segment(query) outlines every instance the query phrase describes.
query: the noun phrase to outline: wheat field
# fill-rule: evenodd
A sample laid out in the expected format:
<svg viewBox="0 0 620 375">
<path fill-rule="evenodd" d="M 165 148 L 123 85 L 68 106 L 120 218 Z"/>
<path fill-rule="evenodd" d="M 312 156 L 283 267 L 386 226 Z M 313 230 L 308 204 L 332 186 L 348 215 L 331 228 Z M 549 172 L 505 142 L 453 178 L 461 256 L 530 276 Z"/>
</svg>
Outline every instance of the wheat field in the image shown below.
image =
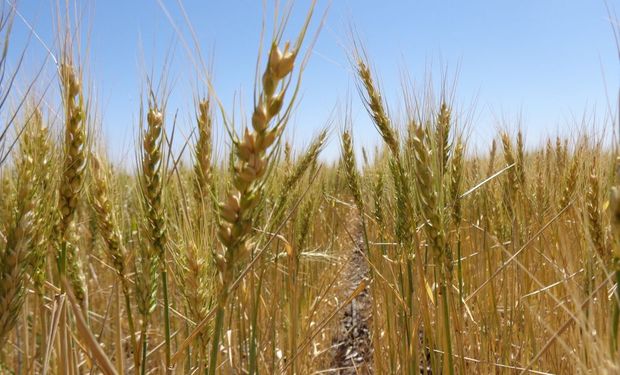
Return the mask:
<svg viewBox="0 0 620 375">
<path fill-rule="evenodd" d="M 243 119 L 227 115 L 215 87 L 207 87 L 204 95 L 194 94 L 194 131 L 181 153 L 171 149 L 175 108 L 168 108 L 166 86 L 155 84 L 161 76 L 147 77 L 139 115 L 135 157 L 129 170 L 110 162 L 100 137 L 96 103 L 76 43 L 76 31 L 60 28 L 56 82 L 61 112 L 53 115 L 42 103 L 36 75 L 28 93 L 12 93 L 13 62 L 2 54 L 0 93 L 4 126 L 0 135 L 0 373 L 15 374 L 503 374 L 620 374 L 618 333 L 620 313 L 620 161 L 613 141 L 613 120 L 603 132 L 575 131 L 570 136 L 541 139 L 538 147 L 527 147 L 521 127 L 501 128 L 484 150 L 471 148 L 466 123 L 448 92 L 402 92 L 405 116 L 390 113 L 369 51 L 356 39 L 348 53 L 357 89 L 352 99 L 364 104 L 382 145 L 373 153 L 355 146 L 353 118 L 346 107 L 336 115 L 335 125 L 317 133 L 304 149 L 295 149 L 284 135 L 297 106 L 308 52 L 316 31 L 309 28 L 313 8 L 291 41 L 284 40 L 285 16 L 272 36 L 266 33 L 250 110 Z M 0 28 L 5 48 L 21 48 L 9 44 L 15 8 L 3 7 Z M 216 155 L 215 124 L 226 128 L 225 155 Z M 340 157 L 326 162 L 320 155 L 329 140 L 340 145 Z"/>
</svg>

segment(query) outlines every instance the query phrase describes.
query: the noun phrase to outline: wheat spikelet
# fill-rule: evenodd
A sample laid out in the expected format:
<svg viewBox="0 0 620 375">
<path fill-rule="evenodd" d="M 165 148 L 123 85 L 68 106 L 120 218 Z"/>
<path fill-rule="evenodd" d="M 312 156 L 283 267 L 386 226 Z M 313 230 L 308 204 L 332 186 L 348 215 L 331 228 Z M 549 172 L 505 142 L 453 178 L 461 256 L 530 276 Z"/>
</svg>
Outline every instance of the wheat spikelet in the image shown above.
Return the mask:
<svg viewBox="0 0 620 375">
<path fill-rule="evenodd" d="M 194 195 L 196 202 L 201 203 L 205 194 L 210 194 L 212 181 L 212 168 L 211 164 L 212 154 L 212 120 L 210 110 L 210 101 L 206 99 L 199 102 L 198 107 L 199 108 L 197 117 L 198 131 L 198 139 L 195 148 L 195 153 L 194 172 L 195 176 Z"/>
<path fill-rule="evenodd" d="M 494 223 L 492 219 L 497 213 L 498 202 L 495 198 L 496 194 L 495 184 L 490 184 L 483 190 L 487 193 L 483 195 L 482 190 L 474 192 L 476 201 L 480 203 L 475 206 L 482 207 L 483 223 L 484 221 L 486 227 L 491 231 Z M 495 172 L 495 164 L 497 152 L 497 143 L 494 138 L 489 153 L 489 159 L 486 171 L 486 177 L 493 175 Z M 473 173 L 473 168 L 471 173 L 475 182 L 478 178 L 477 175 Z M 474 164 L 477 170 L 477 164 Z"/>
<path fill-rule="evenodd" d="M 185 260 L 185 286 L 183 291 L 187 300 L 187 306 L 193 319 L 197 322 L 201 321 L 205 316 L 207 312 L 209 291 L 208 269 L 207 258 L 201 255 L 196 244 L 192 243 L 188 245 L 187 256 Z"/>
<path fill-rule="evenodd" d="M 489 159 L 486 174 L 487 176 L 491 176 L 494 172 L 495 168 L 495 161 L 497 149 L 497 144 L 495 139 L 493 139 L 489 153 Z"/>
<path fill-rule="evenodd" d="M 143 325 L 147 324 L 150 314 L 156 309 L 157 285 L 157 272 L 158 262 L 149 249 L 149 244 L 141 244 L 135 258 L 135 271 L 136 275 L 135 280 L 135 295 L 137 308 L 143 320 Z"/>
<path fill-rule="evenodd" d="M 390 157 L 388 162 L 395 190 L 396 216 L 396 228 L 395 226 L 396 237 L 400 244 L 404 246 L 408 246 L 412 243 L 413 234 L 412 227 L 413 219 L 412 215 L 413 211 L 408 210 L 407 205 L 408 200 L 407 183 L 403 177 L 402 171 L 398 162 L 392 157 Z"/>
<path fill-rule="evenodd" d="M 414 166 L 416 175 L 417 187 L 416 192 L 420 202 L 423 213 L 427 214 L 435 210 L 437 206 L 437 192 L 433 185 L 433 180 L 432 163 L 431 158 L 433 154 L 431 150 L 427 146 L 426 141 L 426 131 L 420 126 L 416 128 L 415 135 L 412 140 L 413 144 L 414 158 Z"/>
<path fill-rule="evenodd" d="M 234 149 L 237 162 L 234 166 L 233 182 L 234 190 L 229 193 L 225 201 L 220 204 L 220 211 L 221 221 L 219 225 L 218 236 L 225 249 L 224 253 L 216 254 L 217 266 L 220 273 L 222 287 L 226 286 L 233 280 L 232 267 L 249 254 L 250 243 L 248 238 L 251 231 L 253 213 L 261 198 L 261 188 L 258 183 L 264 176 L 267 171 L 269 159 L 267 151 L 280 135 L 286 123 L 281 119 L 272 124 L 272 120 L 278 115 L 283 107 L 285 94 L 288 86 L 279 84 L 291 74 L 298 51 L 298 47 L 289 50 L 290 46 L 286 44 L 282 52 L 275 42 L 271 45 L 267 66 L 262 78 L 262 91 L 259 96 L 252 117 L 252 131 L 246 127 L 242 139 L 234 139 Z M 220 303 L 223 304 L 228 297 L 222 296 Z"/>
<path fill-rule="evenodd" d="M 304 174 L 308 171 L 311 178 L 314 175 L 319 154 L 323 148 L 327 139 L 327 129 L 323 129 L 313 140 L 310 145 L 299 160 L 292 168 L 288 168 L 283 180 L 277 200 L 275 204 L 275 209 L 272 220 L 273 225 L 276 226 L 280 224 L 287 203 L 290 199 L 290 191 L 297 185 Z"/>
<path fill-rule="evenodd" d="M 199 248 L 195 242 L 191 241 L 187 246 L 186 254 L 183 260 L 183 279 L 184 285 L 182 292 L 185 298 L 186 306 L 190 318 L 195 322 L 200 322 L 205 318 L 210 307 L 210 297 L 213 293 L 212 286 L 212 270 L 209 266 L 210 259 L 200 252 Z M 207 353 L 207 346 L 209 338 L 208 332 L 202 332 L 199 336 L 194 351 L 197 355 L 198 360 L 203 366 Z"/>
<path fill-rule="evenodd" d="M 162 152 L 163 130 L 163 115 L 161 111 L 155 107 L 149 108 L 147 116 L 147 128 L 143 142 L 142 169 L 142 191 L 146 211 L 147 229 L 147 236 L 154 252 L 154 255 L 158 257 L 160 262 L 165 262 L 165 248 L 167 237 L 166 226 L 163 208 L 162 175 L 162 163 L 163 156 Z"/>
<path fill-rule="evenodd" d="M 586 208 L 589 234 L 595 249 L 599 255 L 603 260 L 607 260 L 610 258 L 604 242 L 604 229 L 602 223 L 599 207 L 599 179 L 595 172 L 589 175 L 585 199 L 586 201 Z"/>
<path fill-rule="evenodd" d="M 164 122 L 164 114 L 155 103 L 150 103 L 146 119 L 147 126 L 142 145 L 142 160 L 141 181 L 143 204 L 146 211 L 145 215 L 146 223 L 145 234 L 150 248 L 151 255 L 156 258 L 159 267 L 163 298 L 163 303 L 166 373 L 173 371 L 170 367 L 171 359 L 171 322 L 169 314 L 170 304 L 168 297 L 167 264 L 167 249 L 168 243 L 167 220 L 164 208 L 164 192 L 163 153 L 162 148 L 164 136 L 163 126 Z M 155 277 L 144 280 L 142 287 L 146 289 L 148 296 L 148 291 L 156 290 L 156 286 L 148 284 L 155 281 Z M 149 315 L 151 299 L 144 299 L 142 308 L 144 317 Z M 152 272 L 152 265 L 147 265 L 151 270 L 151 275 L 155 276 Z M 143 325 L 143 334 L 146 327 Z"/>
<path fill-rule="evenodd" d="M 97 222 L 101 235 L 107 246 L 107 253 L 113 266 L 120 278 L 125 292 L 127 288 L 125 256 L 122 241 L 122 237 L 117 220 L 114 214 L 112 204 L 109 199 L 109 188 L 107 172 L 99 159 L 96 155 L 92 154 L 90 159 L 93 176 L 93 184 L 91 188 L 92 198 L 92 205 L 98 218 Z"/>
<path fill-rule="evenodd" d="M 0 230 L 4 233 L 8 232 L 9 222 L 10 221 L 5 219 L 11 217 L 15 199 L 17 194 L 14 194 L 15 188 L 15 179 L 8 173 L 3 173 L 0 183 L 0 192 L 2 199 L 0 202 L 0 216 L 4 219 L 0 223 Z M 6 240 L 5 236 L 0 236 L 0 245 L 3 245 Z"/>
<path fill-rule="evenodd" d="M 550 162 L 553 158 L 554 154 L 554 151 L 552 143 L 550 138 L 547 138 L 546 145 L 545 143 L 544 158 L 545 160 Z"/>
<path fill-rule="evenodd" d="M 72 287 L 74 295 L 82 305 L 86 303 L 87 291 L 82 261 L 79 256 L 79 251 L 78 244 L 80 239 L 77 228 L 75 223 L 71 221 L 65 243 L 66 253 L 66 275 L 67 275 Z"/>
<path fill-rule="evenodd" d="M 517 162 L 515 158 L 511 140 L 507 133 L 502 133 L 501 137 L 506 164 L 514 166 L 508 171 L 509 180 L 509 184 L 508 189 L 511 193 L 512 198 L 519 189 L 519 179 L 517 170 L 518 168 Z"/>
<path fill-rule="evenodd" d="M 290 167 L 292 163 L 292 147 L 288 140 L 287 142 L 286 140 L 284 147 L 284 160 L 285 168 L 288 167 Z"/>
<path fill-rule="evenodd" d="M 536 163 L 538 172 L 537 174 L 535 192 L 535 198 L 537 210 L 537 214 L 541 223 L 545 213 L 549 207 L 549 197 L 547 189 L 547 180 L 545 177 L 545 168 L 543 168 L 543 155 L 538 155 Z"/>
<path fill-rule="evenodd" d="M 32 212 L 29 211 L 22 214 L 16 227 L 7 237 L 6 248 L 2 256 L 0 268 L 0 341 L 4 341 L 4 338 L 14 326 L 22 306 L 24 298 L 25 264 L 27 260 L 29 241 L 31 227 L 32 223 Z"/>
<path fill-rule="evenodd" d="M 425 227 L 436 258 L 441 264 L 450 265 L 444 261 L 448 258 L 448 251 L 445 241 L 445 235 L 442 217 L 439 212 L 439 198 L 437 189 L 435 187 L 435 176 L 433 172 L 433 165 L 432 158 L 434 154 L 428 146 L 426 142 L 426 133 L 423 127 L 418 127 L 413 138 L 414 164 L 416 187 L 416 194 L 420 213 L 426 219 Z"/>
<path fill-rule="evenodd" d="M 316 163 L 319 154 L 325 145 L 327 138 L 327 129 L 323 129 L 313 140 L 306 151 L 289 174 L 285 178 L 282 191 L 287 191 L 297 184 L 297 183 L 306 171 L 309 170 L 312 164 Z"/>
<path fill-rule="evenodd" d="M 460 197 L 460 193 L 463 171 L 463 146 L 460 140 L 458 140 L 454 148 L 454 153 L 451 165 L 451 172 L 450 195 L 452 202 L 452 217 L 454 222 L 457 226 L 460 224 L 462 217 L 462 206 Z"/>
<path fill-rule="evenodd" d="M 443 311 L 443 349 L 447 354 L 448 359 L 444 363 L 444 372 L 453 367 L 452 360 L 452 345 L 451 341 L 453 333 L 450 327 L 452 321 L 451 316 L 450 288 L 452 282 L 453 268 L 452 251 L 447 239 L 445 206 L 446 192 L 442 190 L 443 179 L 438 168 L 445 149 L 432 149 L 428 144 L 433 140 L 427 138 L 429 133 L 420 125 L 416 130 L 412 141 L 413 149 L 413 161 L 418 209 L 424 220 L 424 227 L 430 251 L 434 261 L 438 268 L 438 281 L 442 296 L 441 303 Z"/>
<path fill-rule="evenodd" d="M 365 100 L 364 104 L 372 117 L 376 126 L 395 158 L 399 158 L 399 144 L 397 135 L 390 122 L 387 112 L 384 107 L 382 97 L 373 80 L 370 70 L 365 62 L 361 58 L 357 58 L 357 73 L 367 94 L 362 96 Z"/>
<path fill-rule="evenodd" d="M 300 250 L 295 253 L 298 257 L 305 246 L 310 233 L 311 223 L 312 225 L 311 219 L 313 216 L 316 203 L 316 200 L 314 196 L 310 196 L 304 203 L 300 208 L 296 222 L 294 248 Z"/>
<path fill-rule="evenodd" d="M 106 244 L 106 253 L 116 272 L 120 280 L 121 289 L 125 299 L 125 306 L 130 334 L 131 342 L 133 350 L 137 350 L 137 340 L 135 336 L 135 329 L 130 300 L 131 295 L 129 282 L 126 269 L 126 254 L 124 248 L 122 236 L 118 223 L 110 198 L 110 193 L 108 171 L 96 155 L 93 153 L 90 158 L 93 177 L 93 185 L 91 186 L 92 202 L 92 206 L 97 217 L 96 223 L 102 237 Z M 139 364 L 137 355 L 134 355 L 134 364 L 137 366 Z"/>
<path fill-rule="evenodd" d="M 519 182 L 519 186 L 524 189 L 528 186 L 526 185 L 525 162 L 525 150 L 523 134 L 520 128 L 517 134 L 517 154 L 516 165 L 517 177 Z"/>
<path fill-rule="evenodd" d="M 520 196 L 521 189 L 519 177 L 518 167 L 511 139 L 510 138 L 507 133 L 502 133 L 501 136 L 504 158 L 507 165 L 510 166 L 507 177 L 503 186 L 503 204 L 509 215 L 514 215 L 517 204 L 517 200 Z"/>
<path fill-rule="evenodd" d="M 554 167 L 555 153 L 552 142 L 551 138 L 547 138 L 547 142 L 545 148 L 544 155 L 542 159 L 543 167 L 544 168 L 543 172 L 545 176 L 547 183 L 557 183 L 557 172 Z M 555 200 L 556 189 L 548 189 L 546 192 L 549 203 Z"/>
<path fill-rule="evenodd" d="M 57 231 L 60 237 L 61 275 L 66 273 L 74 290 L 74 293 L 82 305 L 86 302 L 86 287 L 79 257 L 76 228 L 74 221 L 78 207 L 83 186 L 84 173 L 86 165 L 86 134 L 84 106 L 83 102 L 81 82 L 74 67 L 68 63 L 64 63 L 59 66 L 65 114 L 64 150 L 63 169 L 60 179 L 58 208 L 59 212 L 59 227 Z"/>
<path fill-rule="evenodd" d="M 30 247 L 31 235 L 35 207 L 41 202 L 35 202 L 36 196 L 33 188 L 36 184 L 31 157 L 25 153 L 22 157 L 18 172 L 18 190 L 16 199 L 17 215 L 14 225 L 10 230 L 7 236 L 4 250 L 0 255 L 0 342 L 4 342 L 4 338 L 14 326 L 23 304 L 25 291 L 24 285 Z"/>
<path fill-rule="evenodd" d="M 439 113 L 437 114 L 436 127 L 436 137 L 437 149 L 439 152 L 439 167 L 440 175 L 443 176 L 446 172 L 451 150 L 451 146 L 449 138 L 451 127 L 451 110 L 445 102 L 441 102 Z"/>
<path fill-rule="evenodd" d="M 236 163 L 233 167 L 232 188 L 226 198 L 220 205 L 220 221 L 218 225 L 218 238 L 223 246 L 214 256 L 219 276 L 219 290 L 213 342 L 210 357 L 208 374 L 214 375 L 219 351 L 219 343 L 228 296 L 228 288 L 235 276 L 235 268 L 247 258 L 253 245 L 250 238 L 255 211 L 262 198 L 263 188 L 262 183 L 271 159 L 268 151 L 280 136 L 287 123 L 293 98 L 281 115 L 285 95 L 289 86 L 296 58 L 308 24 L 307 21 L 299 35 L 297 43 L 293 48 L 286 42 L 283 52 L 278 46 L 276 39 L 272 43 L 251 120 L 252 130 L 246 128 L 241 139 L 233 139 Z M 308 16 L 312 15 L 312 9 Z"/>
<path fill-rule="evenodd" d="M 35 185 L 32 189 L 35 195 L 34 199 L 41 202 L 47 202 L 54 199 L 52 168 L 52 150 L 48 128 L 43 125 L 42 115 L 39 109 L 35 108 L 32 113 L 20 140 L 20 153 L 18 170 L 33 170 Z M 35 289 L 41 296 L 43 292 L 43 285 L 45 281 L 45 271 L 44 266 L 51 244 L 50 238 L 52 226 L 50 225 L 53 213 L 49 204 L 38 204 L 34 208 L 31 238 L 30 242 L 31 252 L 28 260 Z"/>
<path fill-rule="evenodd" d="M 409 162 L 411 158 L 407 157 L 413 153 L 413 139 L 415 136 L 417 127 L 419 126 L 418 122 L 412 120 L 408 122 L 407 127 L 407 137 L 405 141 L 404 150 L 404 156 Z"/>
<path fill-rule="evenodd" d="M 556 167 L 558 171 L 563 171 L 566 165 L 567 157 L 568 150 L 564 147 L 563 146 L 561 138 L 558 136 L 556 139 L 555 149 Z"/>
<path fill-rule="evenodd" d="M 366 62 L 358 56 L 355 61 L 357 73 L 365 92 L 365 94 L 360 90 L 366 108 L 373 119 L 375 125 L 391 153 L 390 164 L 390 168 L 396 191 L 396 197 L 398 206 L 397 225 L 396 232 L 400 243 L 409 249 L 413 241 L 413 221 L 412 216 L 414 212 L 411 192 L 405 168 L 401 160 L 400 149 L 400 145 L 397 132 L 392 125 L 379 90 L 375 84 L 370 70 Z M 418 128 L 416 122 L 411 122 L 408 129 L 407 152 L 413 154 L 412 149 L 414 146 L 412 144 L 416 129 Z M 407 160 L 411 157 L 404 156 Z"/>
<path fill-rule="evenodd" d="M 384 204 L 385 204 L 384 199 L 384 180 L 383 173 L 379 172 L 376 177 L 373 190 L 374 210 L 374 218 L 380 228 L 382 233 L 385 225 L 384 221 L 385 217 L 383 210 Z"/>
<path fill-rule="evenodd" d="M 61 214 L 60 231 L 66 237 L 68 228 L 77 210 L 80 193 L 82 189 L 84 173 L 86 162 L 86 137 L 84 121 L 85 117 L 81 92 L 81 83 L 72 65 L 62 64 L 60 68 L 61 80 L 63 88 L 65 111 L 64 159 L 59 193 L 59 209 Z"/>
<path fill-rule="evenodd" d="M 361 189 L 360 176 L 357 169 L 355 157 L 353 149 L 353 142 L 349 131 L 345 130 L 342 134 L 341 140 L 342 142 L 342 148 L 341 152 L 343 165 L 346 177 L 347 184 L 354 199 L 354 202 L 361 215 L 364 211 L 364 204 Z"/>
<path fill-rule="evenodd" d="M 157 256 L 152 254 L 151 244 L 139 238 L 138 241 L 139 245 L 137 253 L 134 259 L 135 275 L 134 279 L 135 287 L 135 298 L 137 310 L 141 320 L 135 324 L 140 324 L 140 339 L 141 347 L 133 348 L 139 352 L 135 354 L 135 360 L 137 365 L 143 369 L 147 368 L 146 357 L 146 351 L 148 346 L 147 337 L 150 318 L 157 306 L 158 280 L 158 276 L 159 263 L 157 260 Z"/>
<path fill-rule="evenodd" d="M 579 155 L 576 154 L 573 158 L 568 171 L 565 176 L 564 181 L 562 192 L 559 202 L 559 210 L 564 209 L 569 203 L 572 198 L 576 188 L 578 179 L 578 173 L 580 165 L 580 160 Z"/>
</svg>

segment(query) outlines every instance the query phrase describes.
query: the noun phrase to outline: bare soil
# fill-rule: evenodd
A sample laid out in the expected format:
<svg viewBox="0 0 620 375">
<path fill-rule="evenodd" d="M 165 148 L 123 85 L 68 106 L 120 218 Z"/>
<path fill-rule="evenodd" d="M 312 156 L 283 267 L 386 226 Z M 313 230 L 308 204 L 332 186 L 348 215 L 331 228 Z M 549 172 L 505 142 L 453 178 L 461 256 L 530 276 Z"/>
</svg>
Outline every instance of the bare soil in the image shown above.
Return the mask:
<svg viewBox="0 0 620 375">
<path fill-rule="evenodd" d="M 338 329 L 332 340 L 332 368 L 334 374 L 347 375 L 368 375 L 374 373 L 372 366 L 373 361 L 372 328 L 372 304 L 369 283 L 366 283 L 366 288 L 358 295 L 352 301 L 341 313 Z M 351 252 L 346 259 L 347 264 L 339 288 L 345 298 L 351 295 L 364 279 L 368 282 L 369 268 L 367 262 L 361 230 L 357 224 L 354 233 L 354 243 Z"/>
</svg>

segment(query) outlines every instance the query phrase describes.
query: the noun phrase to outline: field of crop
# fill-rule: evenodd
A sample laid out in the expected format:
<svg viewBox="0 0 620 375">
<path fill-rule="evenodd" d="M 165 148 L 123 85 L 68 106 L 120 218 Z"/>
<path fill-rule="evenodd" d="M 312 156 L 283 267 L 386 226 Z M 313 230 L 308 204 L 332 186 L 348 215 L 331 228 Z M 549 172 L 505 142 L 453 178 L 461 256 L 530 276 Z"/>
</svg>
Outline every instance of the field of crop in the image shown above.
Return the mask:
<svg viewBox="0 0 620 375">
<path fill-rule="evenodd" d="M 57 56 L 60 113 L 51 113 L 41 104 L 45 87 L 37 87 L 37 77 L 32 77 L 32 89 L 15 99 L 12 78 L 21 64 L 1 54 L 0 213 L 0 373 L 29 374 L 397 374 L 619 374 L 620 258 L 620 166 L 611 123 L 602 135 L 583 131 L 539 141 L 542 147 L 527 147 L 521 128 L 499 130 L 485 152 L 470 149 L 466 130 L 448 93 L 403 91 L 406 113 L 397 117 L 388 110 L 370 55 L 359 42 L 352 43 L 349 59 L 358 90 L 352 99 L 364 104 L 382 142 L 374 154 L 355 146 L 353 117 L 346 108 L 335 116 L 335 125 L 317 134 L 298 150 L 282 135 L 296 109 L 307 55 L 301 51 L 315 35 L 306 23 L 289 43 L 278 29 L 264 40 L 264 56 L 259 61 L 254 99 L 246 118 L 228 116 L 214 86 L 203 96 L 195 94 L 195 132 L 179 153 L 172 150 L 175 110 L 167 107 L 166 86 L 157 74 L 145 83 L 133 172 L 112 165 L 99 138 L 96 110 L 72 31 L 62 31 Z M 14 8 L 5 6 L 0 21 L 3 49 L 22 47 L 10 44 Z M 328 164 L 319 157 L 329 139 L 340 145 L 340 158 Z M 214 143 L 213 127 L 223 123 L 228 132 L 222 146 Z M 222 158 L 213 151 L 220 146 L 227 150 Z"/>
</svg>

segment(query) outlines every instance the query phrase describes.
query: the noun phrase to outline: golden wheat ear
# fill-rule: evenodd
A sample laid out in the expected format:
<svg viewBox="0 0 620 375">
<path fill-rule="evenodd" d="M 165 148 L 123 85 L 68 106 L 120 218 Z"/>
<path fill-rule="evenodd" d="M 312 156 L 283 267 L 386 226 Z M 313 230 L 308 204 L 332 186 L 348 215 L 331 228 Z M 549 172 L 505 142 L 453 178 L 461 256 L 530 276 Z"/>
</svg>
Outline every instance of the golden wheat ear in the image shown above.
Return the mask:
<svg viewBox="0 0 620 375">
<path fill-rule="evenodd" d="M 217 314 L 216 312 L 214 338 L 209 363 L 209 375 L 215 374 L 219 349 L 220 334 L 223 326 L 224 312 L 229 296 L 229 287 L 236 278 L 236 269 L 247 260 L 254 243 L 252 239 L 252 227 L 257 207 L 263 198 L 264 182 L 273 161 L 272 147 L 278 142 L 287 124 L 299 86 L 299 82 L 289 93 L 294 70 L 300 50 L 314 7 L 314 1 L 294 46 L 287 42 L 281 47 L 281 29 L 276 33 L 270 44 L 265 68 L 257 85 L 254 107 L 251 118 L 251 127 L 244 128 L 241 138 L 234 136 L 234 131 L 228 130 L 233 137 L 233 152 L 236 161 L 232 173 L 232 187 L 219 207 L 218 238 L 221 244 L 219 250 L 215 251 L 214 257 L 219 276 Z M 299 68 L 300 74 L 303 69 L 303 62 Z M 286 94 L 290 94 L 290 99 L 285 99 Z"/>
<path fill-rule="evenodd" d="M 362 95 L 364 99 L 364 103 L 373 120 L 376 127 L 395 158 L 399 158 L 400 148 L 397 133 L 391 122 L 384 104 L 381 94 L 374 81 L 368 64 L 360 57 L 359 53 L 356 53 L 357 57 L 356 64 L 358 76 L 365 91 Z"/>
<path fill-rule="evenodd" d="M 86 117 L 82 87 L 82 82 L 78 69 L 68 61 L 59 65 L 59 71 L 64 109 L 64 133 L 62 171 L 58 188 L 58 211 L 59 219 L 58 226 L 60 267 L 59 272 L 61 276 L 68 276 L 77 299 L 83 304 L 87 304 L 87 289 L 83 272 L 78 244 L 79 240 L 75 220 L 82 197 L 87 159 Z"/>
<path fill-rule="evenodd" d="M 4 342 L 5 338 L 15 325 L 23 305 L 25 296 L 26 273 L 31 247 L 32 233 L 36 207 L 41 204 L 34 189 L 36 185 L 35 172 L 31 163 L 32 159 L 30 155 L 24 153 L 19 167 L 17 181 L 18 188 L 15 202 L 17 215 L 7 234 L 4 248 L 0 255 L 0 342 Z"/>
<path fill-rule="evenodd" d="M 127 274 L 127 257 L 120 228 L 118 222 L 118 218 L 110 199 L 109 172 L 107 166 L 97 155 L 93 153 L 90 158 L 90 162 L 92 174 L 92 185 L 90 189 L 91 195 L 91 203 L 97 217 L 96 221 L 100 234 L 106 245 L 106 253 L 119 279 L 123 295 L 132 348 L 137 353 L 138 349 L 131 303 L 132 298 L 130 281 Z M 137 357 L 134 357 L 134 364 L 137 368 L 139 364 Z"/>
</svg>

